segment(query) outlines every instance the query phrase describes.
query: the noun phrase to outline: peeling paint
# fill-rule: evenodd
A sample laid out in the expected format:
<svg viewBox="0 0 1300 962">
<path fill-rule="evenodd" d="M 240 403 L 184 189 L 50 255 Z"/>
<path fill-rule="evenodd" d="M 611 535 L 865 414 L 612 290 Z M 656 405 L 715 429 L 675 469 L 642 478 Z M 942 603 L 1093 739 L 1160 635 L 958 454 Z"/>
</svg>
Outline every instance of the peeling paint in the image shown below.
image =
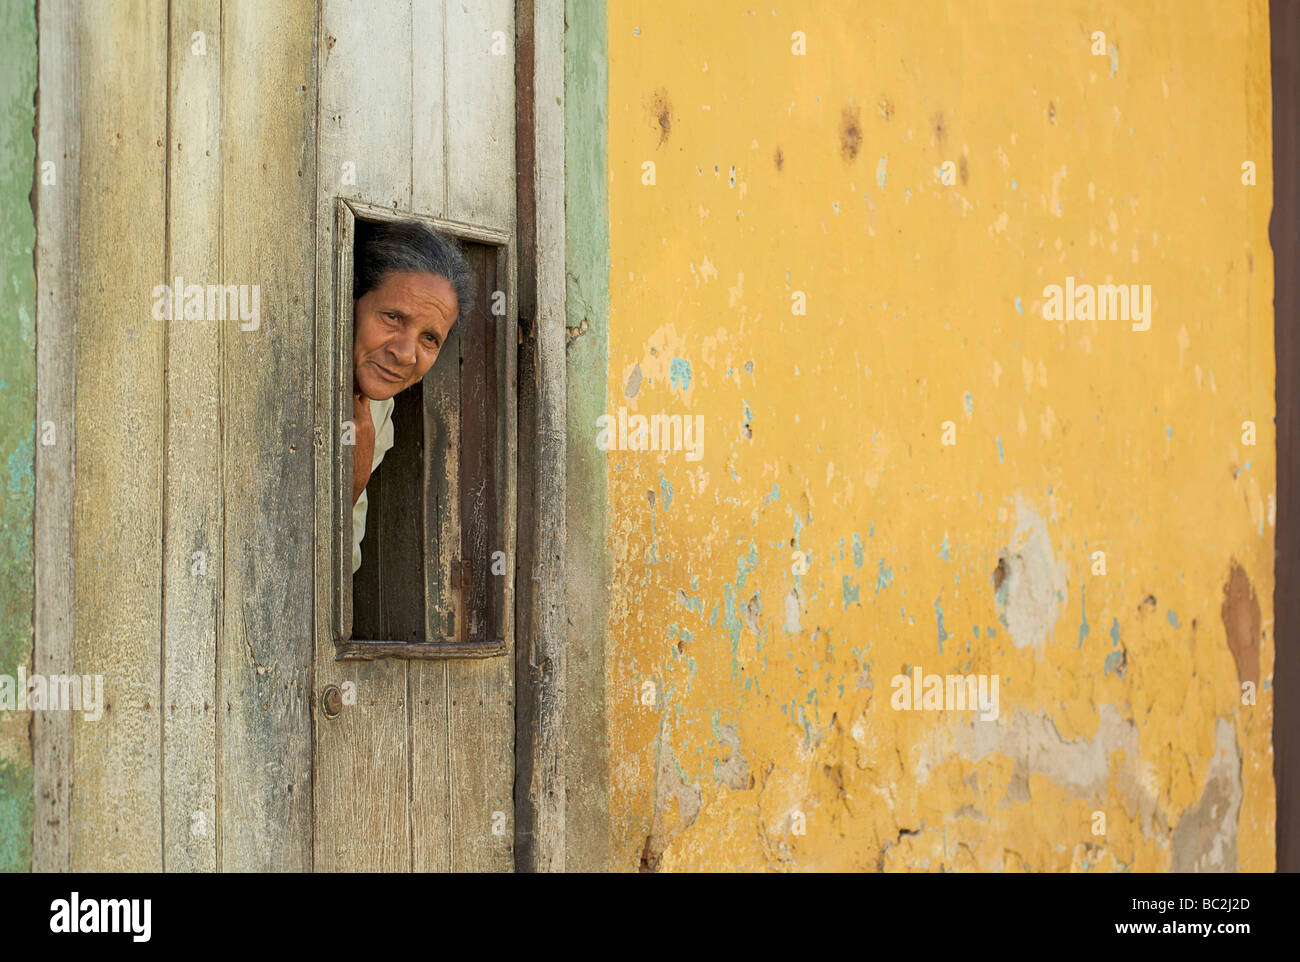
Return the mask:
<svg viewBox="0 0 1300 962">
<path fill-rule="evenodd" d="M 1064 561 L 1055 560 L 1045 521 L 1029 501 L 1017 492 L 1015 499 L 1017 524 L 1010 547 L 1002 550 L 998 567 L 1005 570 L 1005 580 L 998 594 L 1001 621 L 1006 625 L 1017 649 L 1045 643 L 1055 627 L 1065 595 L 1066 578 Z"/>
<path fill-rule="evenodd" d="M 609 367 L 600 406 L 703 413 L 705 457 L 694 465 L 626 451 L 609 460 L 610 604 L 608 638 L 611 864 L 673 871 L 1168 871 L 1172 864 L 1271 872 L 1275 834 L 1272 770 L 1273 425 L 1268 66 L 1265 1 L 1207 0 L 1216 30 L 1170 29 L 1142 55 L 1153 86 L 1118 81 L 1118 43 L 1144 34 L 1142 15 L 1117 0 L 1100 0 L 1085 19 L 1116 42 L 1097 57 L 1048 5 L 1008 0 L 1015 30 L 934 16 L 933 3 L 827 1 L 818 18 L 843 37 L 869 37 L 878 55 L 864 60 L 857 45 L 812 43 L 809 57 L 791 57 L 789 17 L 726 2 L 691 9 L 692 31 L 678 30 L 685 6 L 670 0 L 651 8 L 609 4 L 608 153 L 611 300 L 608 326 Z M 1145 333 L 1120 324 L 1044 321 L 1041 290 L 1068 277 L 1152 284 L 1155 320 Z M 884 679 L 910 668 L 1000 676 L 998 720 L 974 723 L 955 712 L 893 712 Z M 663 677 L 674 769 L 662 772 L 660 717 L 635 700 L 641 679 Z M 662 77 L 673 77 L 673 104 L 708 104 L 707 123 L 675 111 L 667 144 L 651 106 Z M 1243 142 L 1258 163 L 1259 188 L 1207 191 L 1200 172 L 1216 169 L 1235 182 Z M 745 63 L 759 64 L 742 99 L 717 86 Z M 1208 264 L 1205 285 L 1178 284 L 1174 264 Z M 1196 156 L 1194 168 L 1150 166 L 1153 143 L 1169 156 Z M 1011 72 L 1004 65 L 1025 36 L 1047 38 Z M 1166 108 L 1178 99 L 1208 106 L 1193 124 Z M 939 184 L 933 169 L 950 158 L 966 176 Z M 1244 446 L 1237 428 L 1247 418 L 1261 427 L 1258 445 Z M 1241 705 L 1241 681 L 1257 680 L 1256 704 Z M 640 183 L 647 159 L 657 164 L 657 187 Z M 1106 835 L 1091 832 L 1096 810 L 1106 813 Z M 957 425 L 955 444 L 941 441 L 944 421 Z"/>
<path fill-rule="evenodd" d="M 1173 831 L 1171 871 L 1176 873 L 1197 872 L 1238 872 L 1237 848 L 1238 816 L 1242 797 L 1240 752 L 1232 722 L 1219 717 L 1215 724 L 1215 751 L 1204 788 L 1196 803 L 1183 813 Z"/>
</svg>

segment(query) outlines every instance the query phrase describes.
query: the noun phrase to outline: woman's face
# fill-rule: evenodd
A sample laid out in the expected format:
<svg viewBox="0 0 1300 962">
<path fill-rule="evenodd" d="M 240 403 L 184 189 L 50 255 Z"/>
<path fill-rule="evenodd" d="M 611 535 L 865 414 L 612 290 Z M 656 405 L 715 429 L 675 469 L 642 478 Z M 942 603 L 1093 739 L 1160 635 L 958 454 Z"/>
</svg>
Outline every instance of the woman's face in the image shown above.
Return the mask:
<svg viewBox="0 0 1300 962">
<path fill-rule="evenodd" d="M 419 381 L 432 366 L 458 315 L 459 306 L 454 289 L 446 278 L 425 273 L 394 272 L 386 275 L 378 286 L 354 302 L 354 369 L 357 388 L 367 397 L 374 400 L 388 399 Z"/>
</svg>

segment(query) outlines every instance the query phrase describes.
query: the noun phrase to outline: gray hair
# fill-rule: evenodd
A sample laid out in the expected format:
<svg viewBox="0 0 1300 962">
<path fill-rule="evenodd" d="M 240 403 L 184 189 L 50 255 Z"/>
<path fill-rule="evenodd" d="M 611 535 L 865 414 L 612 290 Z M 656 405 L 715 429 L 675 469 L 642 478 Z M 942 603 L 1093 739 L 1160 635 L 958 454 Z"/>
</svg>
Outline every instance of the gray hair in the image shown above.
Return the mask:
<svg viewBox="0 0 1300 962">
<path fill-rule="evenodd" d="M 445 235 L 418 221 L 408 220 L 368 223 L 357 220 L 358 252 L 354 272 L 354 299 L 359 299 L 380 285 L 388 274 L 396 272 L 424 273 L 442 277 L 452 285 L 457 297 L 460 318 L 469 314 L 473 292 L 472 275 L 469 265 L 457 240 Z"/>
</svg>

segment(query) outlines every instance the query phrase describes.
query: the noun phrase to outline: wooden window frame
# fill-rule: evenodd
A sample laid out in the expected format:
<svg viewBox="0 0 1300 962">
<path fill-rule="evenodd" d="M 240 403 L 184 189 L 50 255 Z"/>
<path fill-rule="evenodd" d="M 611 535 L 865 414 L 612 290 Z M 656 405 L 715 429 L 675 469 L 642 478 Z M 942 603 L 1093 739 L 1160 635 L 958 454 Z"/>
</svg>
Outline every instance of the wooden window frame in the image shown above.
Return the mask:
<svg viewBox="0 0 1300 962">
<path fill-rule="evenodd" d="M 488 550 L 505 552 L 505 575 L 494 576 L 488 569 L 470 574 L 487 580 L 491 616 L 485 638 L 441 638 L 434 626 L 444 624 L 449 609 L 442 599 L 451 599 L 459 635 L 464 634 L 465 606 L 458 572 L 464 535 L 460 525 L 461 503 L 459 491 L 445 498 L 452 503 L 450 525 L 439 521 L 438 529 L 455 537 L 431 538 L 427 506 L 440 482 L 427 472 L 445 441 L 430 439 L 430 398 L 429 383 L 423 385 L 425 404 L 425 449 L 421 525 L 426 553 L 424 606 L 426 627 L 425 642 L 352 639 L 352 516 L 353 452 L 343 441 L 343 425 L 351 416 L 354 246 L 357 220 L 376 222 L 414 219 L 456 239 L 495 248 L 495 281 L 511 305 L 513 269 L 510 235 L 504 231 L 338 198 L 335 205 L 333 318 L 335 347 L 329 374 L 333 419 L 330 486 L 333 490 L 331 523 L 333 598 L 332 632 L 337 660 L 490 658 L 507 654 L 513 623 L 515 548 L 516 437 L 515 354 L 518 335 L 512 310 L 501 316 L 490 315 L 490 303 L 476 306 L 498 325 L 495 344 L 498 410 L 495 422 L 495 457 L 491 459 L 494 493 L 490 527 L 502 543 Z M 428 561 L 430 549 L 438 552 L 438 561 Z M 461 462 L 457 444 L 457 477 Z"/>
</svg>

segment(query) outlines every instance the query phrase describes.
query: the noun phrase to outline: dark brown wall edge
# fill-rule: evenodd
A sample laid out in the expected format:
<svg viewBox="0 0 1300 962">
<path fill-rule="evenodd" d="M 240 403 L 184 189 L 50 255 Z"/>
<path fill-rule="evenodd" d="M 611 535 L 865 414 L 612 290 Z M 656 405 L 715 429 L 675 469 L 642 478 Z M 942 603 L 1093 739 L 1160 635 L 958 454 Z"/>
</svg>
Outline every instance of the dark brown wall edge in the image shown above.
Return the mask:
<svg viewBox="0 0 1300 962">
<path fill-rule="evenodd" d="M 1274 202 L 1269 231 L 1273 253 L 1275 286 L 1274 303 L 1276 366 L 1277 512 L 1274 603 L 1275 619 L 1274 711 L 1273 734 L 1276 799 L 1276 867 L 1279 872 L 1300 872 L 1300 702 L 1295 695 L 1300 679 L 1300 649 L 1297 645 L 1300 614 L 1300 440 L 1297 436 L 1297 415 L 1300 411 L 1300 326 L 1297 309 L 1300 304 L 1300 277 L 1297 273 L 1297 214 L 1300 207 L 1300 178 L 1297 167 L 1300 127 L 1300 5 L 1290 0 L 1271 0 L 1270 9 Z"/>
</svg>

